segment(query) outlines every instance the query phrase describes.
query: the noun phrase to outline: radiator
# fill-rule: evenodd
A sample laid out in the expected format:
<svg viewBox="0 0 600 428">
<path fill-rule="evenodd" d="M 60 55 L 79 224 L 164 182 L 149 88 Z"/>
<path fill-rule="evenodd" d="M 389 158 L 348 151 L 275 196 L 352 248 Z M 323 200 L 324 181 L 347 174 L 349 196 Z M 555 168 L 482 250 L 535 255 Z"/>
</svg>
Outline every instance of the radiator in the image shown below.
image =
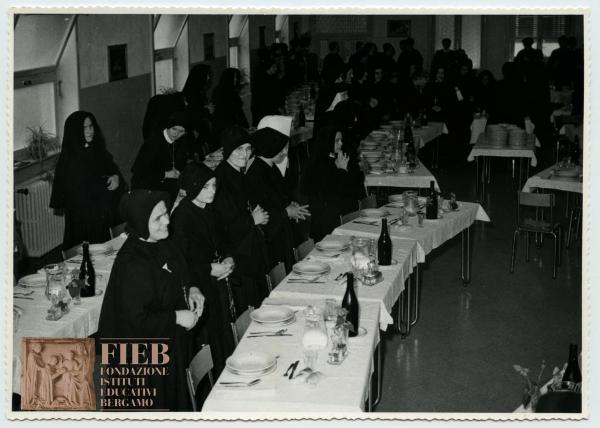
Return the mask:
<svg viewBox="0 0 600 428">
<path fill-rule="evenodd" d="M 51 182 L 40 180 L 31 183 L 25 186 L 20 186 L 16 188 L 14 197 L 15 203 L 15 216 L 17 220 L 21 222 L 21 234 L 29 257 L 39 257 L 54 249 L 62 243 L 64 228 L 64 217 L 54 215 L 53 210 L 49 208 L 50 199 L 52 188 Z"/>
</svg>

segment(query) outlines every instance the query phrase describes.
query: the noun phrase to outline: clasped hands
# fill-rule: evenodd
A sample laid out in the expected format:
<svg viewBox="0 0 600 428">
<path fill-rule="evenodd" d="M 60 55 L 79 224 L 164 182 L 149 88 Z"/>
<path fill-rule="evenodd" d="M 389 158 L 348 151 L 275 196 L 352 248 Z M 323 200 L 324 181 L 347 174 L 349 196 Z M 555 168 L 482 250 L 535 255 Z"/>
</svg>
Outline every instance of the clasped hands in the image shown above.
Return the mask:
<svg viewBox="0 0 600 428">
<path fill-rule="evenodd" d="M 293 201 L 285 208 L 289 218 L 294 219 L 297 223 L 299 220 L 303 220 L 312 215 L 308 209 L 309 205 L 301 205 L 294 201 Z"/>
<path fill-rule="evenodd" d="M 197 287 L 190 287 L 186 304 L 187 303 L 190 309 L 184 310 L 179 310 L 175 311 L 176 317 L 176 324 L 180 325 L 190 331 L 195 326 L 203 312 L 205 299 L 203 295 Z"/>
</svg>

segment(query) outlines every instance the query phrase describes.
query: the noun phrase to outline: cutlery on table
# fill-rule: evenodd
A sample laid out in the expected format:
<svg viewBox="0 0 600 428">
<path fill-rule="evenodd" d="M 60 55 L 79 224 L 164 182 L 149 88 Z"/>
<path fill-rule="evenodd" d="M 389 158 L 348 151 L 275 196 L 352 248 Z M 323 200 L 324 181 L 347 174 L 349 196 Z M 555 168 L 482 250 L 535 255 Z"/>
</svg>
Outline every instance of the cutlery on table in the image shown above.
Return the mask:
<svg viewBox="0 0 600 428">
<path fill-rule="evenodd" d="M 399 220 L 400 222 L 400 218 L 398 218 L 391 220 L 388 224 L 388 225 L 392 225 L 398 222 Z"/>
<path fill-rule="evenodd" d="M 370 221 L 358 220 L 354 220 L 352 223 L 367 225 L 373 226 L 377 226 L 378 224 L 378 222 L 376 221 L 374 222 Z"/>
<path fill-rule="evenodd" d="M 295 284 L 323 284 L 326 282 L 324 281 L 318 281 L 300 280 L 288 280 L 288 283 Z"/>
<path fill-rule="evenodd" d="M 320 275 L 313 278 L 305 278 L 299 277 L 301 278 L 296 277 L 292 278 L 289 278 L 288 281 L 294 281 L 311 282 L 316 282 L 320 279 L 321 279 L 323 275 Z"/>
<path fill-rule="evenodd" d="M 249 332 L 249 335 L 262 334 L 282 334 L 287 332 L 287 328 L 286 328 L 275 331 L 265 331 Z"/>
<path fill-rule="evenodd" d="M 35 300 L 34 298 L 25 296 L 16 295 L 14 296 L 13 297 L 13 298 L 18 299 L 24 299 L 31 300 Z"/>
<path fill-rule="evenodd" d="M 290 334 L 287 334 L 283 333 L 285 334 L 262 334 L 248 335 L 247 338 L 253 338 L 272 337 L 292 336 L 294 335 Z"/>
<path fill-rule="evenodd" d="M 287 377 L 290 371 L 291 370 L 296 367 L 299 363 L 299 360 L 296 360 L 296 361 L 290 364 L 287 369 L 284 373 L 284 374 L 282 375 Z"/>
<path fill-rule="evenodd" d="M 236 382 L 219 382 L 219 386 L 220 385 L 227 387 L 250 387 L 255 385 L 261 382 L 261 379 L 254 379 L 254 380 L 247 382 L 238 381 Z"/>
<path fill-rule="evenodd" d="M 34 293 L 34 290 L 29 290 L 31 291 L 23 292 L 13 292 L 13 294 L 14 296 L 18 295 L 23 296 L 28 296 Z"/>
</svg>

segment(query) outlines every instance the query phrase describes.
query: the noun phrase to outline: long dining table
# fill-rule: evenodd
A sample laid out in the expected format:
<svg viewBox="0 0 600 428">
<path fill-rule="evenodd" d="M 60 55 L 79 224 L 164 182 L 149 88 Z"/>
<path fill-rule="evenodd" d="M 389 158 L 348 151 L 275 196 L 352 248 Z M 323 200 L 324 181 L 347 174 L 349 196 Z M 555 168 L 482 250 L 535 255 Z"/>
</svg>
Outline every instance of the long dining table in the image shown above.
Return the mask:
<svg viewBox="0 0 600 428">
<path fill-rule="evenodd" d="M 13 333 L 12 363 L 13 369 L 12 389 L 14 393 L 20 393 L 21 370 L 22 364 L 20 357 L 21 347 L 21 339 L 25 337 L 52 337 L 85 338 L 97 332 L 99 319 L 105 290 L 116 255 L 116 250 L 120 249 L 125 240 L 124 236 L 120 235 L 105 243 L 106 247 L 111 251 L 112 255 L 92 255 L 96 277 L 96 285 L 97 295 L 93 297 L 81 298 L 81 305 L 70 304 L 70 311 L 57 321 L 45 320 L 50 303 L 46 296 L 44 287 L 36 288 L 14 287 L 14 306 L 18 307 L 21 313 L 18 322 L 17 328 Z M 71 270 L 79 267 L 81 260 L 81 256 L 77 255 L 65 261 L 67 269 Z M 28 296 L 18 297 L 22 293 Z M 33 294 L 27 294 L 31 290 Z M 43 268 L 39 273 L 43 273 Z"/>
</svg>

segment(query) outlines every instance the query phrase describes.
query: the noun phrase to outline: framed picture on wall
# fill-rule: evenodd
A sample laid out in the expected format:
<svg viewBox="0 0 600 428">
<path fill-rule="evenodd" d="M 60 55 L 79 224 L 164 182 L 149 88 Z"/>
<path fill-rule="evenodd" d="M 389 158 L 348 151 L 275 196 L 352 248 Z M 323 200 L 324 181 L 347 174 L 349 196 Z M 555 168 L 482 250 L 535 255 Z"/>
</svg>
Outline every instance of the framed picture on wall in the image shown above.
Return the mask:
<svg viewBox="0 0 600 428">
<path fill-rule="evenodd" d="M 215 58 L 214 41 L 214 33 L 207 33 L 203 35 L 204 56 L 204 60 L 212 60 Z"/>
<path fill-rule="evenodd" d="M 120 44 L 118 45 L 108 46 L 108 61 L 109 81 L 114 81 L 128 78 L 127 69 L 127 44 Z"/>
<path fill-rule="evenodd" d="M 387 37 L 399 37 L 401 38 L 410 37 L 411 33 L 411 20 L 387 20 Z"/>
</svg>

